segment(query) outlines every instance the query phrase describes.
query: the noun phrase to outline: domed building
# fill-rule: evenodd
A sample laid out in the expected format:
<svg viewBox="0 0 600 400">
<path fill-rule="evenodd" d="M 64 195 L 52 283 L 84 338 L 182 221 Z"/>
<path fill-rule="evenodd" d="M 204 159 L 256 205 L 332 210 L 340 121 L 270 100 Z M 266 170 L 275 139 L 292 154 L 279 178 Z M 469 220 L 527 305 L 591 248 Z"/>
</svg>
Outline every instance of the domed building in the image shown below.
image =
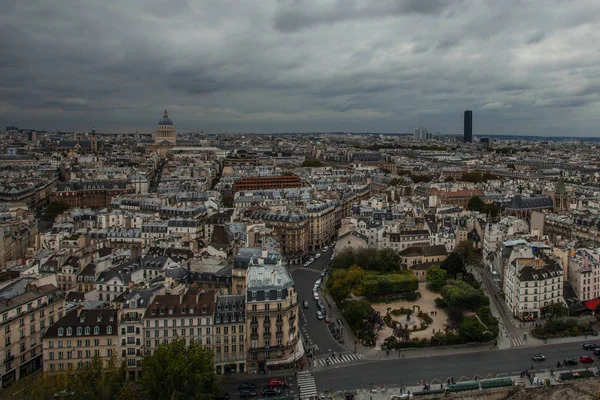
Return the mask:
<svg viewBox="0 0 600 400">
<path fill-rule="evenodd" d="M 176 144 L 176 130 L 172 122 L 168 116 L 167 110 L 165 110 L 162 119 L 158 122 L 158 126 L 155 132 L 154 136 L 154 140 L 155 144 Z"/>
</svg>

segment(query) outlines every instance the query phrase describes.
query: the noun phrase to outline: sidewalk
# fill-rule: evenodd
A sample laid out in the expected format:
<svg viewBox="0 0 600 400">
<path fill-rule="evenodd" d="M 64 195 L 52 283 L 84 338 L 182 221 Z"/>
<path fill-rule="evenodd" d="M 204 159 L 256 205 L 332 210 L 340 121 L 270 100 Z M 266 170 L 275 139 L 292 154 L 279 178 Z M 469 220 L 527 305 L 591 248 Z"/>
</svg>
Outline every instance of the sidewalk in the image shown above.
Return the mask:
<svg viewBox="0 0 600 400">
<path fill-rule="evenodd" d="M 398 399 L 409 398 L 414 398 L 414 393 L 424 393 L 424 384 L 417 382 L 399 382 L 396 384 L 383 387 L 374 381 L 369 388 L 350 389 L 343 391 L 328 393 L 321 393 L 321 399 L 326 398 L 340 399 L 345 397 L 345 393 L 353 393 L 355 400 L 393 400 L 396 396 Z M 578 372 L 585 371 L 585 369 L 562 369 L 552 373 L 544 371 L 528 371 L 530 376 L 529 379 L 526 375 L 486 377 L 462 377 L 455 379 L 455 383 L 468 384 L 477 384 L 488 379 L 509 378 L 513 381 L 513 387 L 530 388 L 534 388 L 544 386 L 560 385 L 562 384 L 559 380 L 560 373 L 569 372 Z M 429 386 L 429 391 L 434 396 L 436 391 L 443 390 L 448 387 L 447 383 L 435 379 L 431 381 L 422 381 Z M 478 390 L 474 390 L 459 392 L 452 392 L 454 398 L 461 393 L 472 394 Z M 486 389 L 479 387 L 478 392 L 483 393 L 489 390 L 501 389 L 502 387 Z M 508 390 L 511 386 L 503 386 Z"/>
</svg>

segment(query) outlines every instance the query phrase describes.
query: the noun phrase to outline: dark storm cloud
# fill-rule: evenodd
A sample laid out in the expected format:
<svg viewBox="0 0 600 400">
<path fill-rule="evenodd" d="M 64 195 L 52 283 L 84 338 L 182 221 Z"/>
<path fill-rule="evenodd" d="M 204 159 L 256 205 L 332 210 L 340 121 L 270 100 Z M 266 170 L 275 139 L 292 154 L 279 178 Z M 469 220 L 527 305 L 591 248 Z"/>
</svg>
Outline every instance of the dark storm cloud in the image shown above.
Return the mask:
<svg viewBox="0 0 600 400">
<path fill-rule="evenodd" d="M 592 133 L 598 123 L 600 52 L 595 51 L 599 38 L 600 3 L 593 0 L 566 2 L 556 0 L 408 1 L 327 0 L 283 1 L 109 0 L 7 1 L 0 16 L 0 126 L 15 125 L 45 129 L 83 130 L 95 126 L 101 130 L 152 130 L 165 107 L 179 129 L 214 131 L 318 131 L 322 130 L 409 131 L 420 124 L 435 132 L 460 132 L 463 109 L 474 109 L 477 133 L 538 132 L 541 128 L 548 134 L 570 133 L 572 122 L 556 113 L 557 107 L 577 111 L 578 130 Z"/>
<path fill-rule="evenodd" d="M 293 32 L 321 25 L 354 20 L 384 18 L 414 14 L 436 15 L 441 13 L 450 6 L 450 2 L 437 0 L 411 0 L 397 1 L 387 0 L 375 1 L 361 0 L 338 0 L 333 2 L 305 1 L 289 0 L 280 4 L 275 14 L 274 25 L 277 30 L 284 32 Z"/>
</svg>

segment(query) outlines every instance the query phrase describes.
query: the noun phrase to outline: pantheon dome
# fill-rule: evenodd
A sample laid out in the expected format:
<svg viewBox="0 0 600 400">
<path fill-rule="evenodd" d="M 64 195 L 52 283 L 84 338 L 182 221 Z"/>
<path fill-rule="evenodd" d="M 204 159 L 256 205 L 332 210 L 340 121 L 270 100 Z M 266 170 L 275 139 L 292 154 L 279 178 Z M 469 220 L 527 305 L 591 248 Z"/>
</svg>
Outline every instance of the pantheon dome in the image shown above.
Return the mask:
<svg viewBox="0 0 600 400">
<path fill-rule="evenodd" d="M 154 136 L 154 140 L 156 144 L 167 142 L 171 144 L 176 144 L 176 130 L 170 118 L 169 118 L 167 110 L 165 110 L 162 119 L 158 122 L 158 126 L 155 132 Z"/>
</svg>

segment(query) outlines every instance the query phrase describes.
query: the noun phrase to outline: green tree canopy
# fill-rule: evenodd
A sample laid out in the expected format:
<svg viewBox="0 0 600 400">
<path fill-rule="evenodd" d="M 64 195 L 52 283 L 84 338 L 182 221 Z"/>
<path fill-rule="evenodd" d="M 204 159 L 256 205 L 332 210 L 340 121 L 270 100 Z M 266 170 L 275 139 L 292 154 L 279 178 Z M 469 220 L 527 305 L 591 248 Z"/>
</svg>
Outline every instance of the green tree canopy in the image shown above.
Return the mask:
<svg viewBox="0 0 600 400">
<path fill-rule="evenodd" d="M 400 255 L 394 250 L 390 248 L 385 248 L 376 252 L 375 257 L 370 263 L 371 269 L 376 270 L 387 272 L 397 271 L 400 266 Z"/>
<path fill-rule="evenodd" d="M 447 271 L 437 266 L 433 266 L 427 270 L 426 278 L 428 286 L 432 291 L 439 292 L 446 283 L 447 279 Z"/>
<path fill-rule="evenodd" d="M 187 345 L 185 339 L 179 339 L 170 343 L 161 345 L 151 354 L 145 355 L 141 363 L 142 369 L 140 383 L 147 399 L 155 400 L 164 399 L 212 399 L 221 392 L 221 388 L 216 379 L 213 355 L 211 350 L 194 341 Z"/>
<path fill-rule="evenodd" d="M 489 305 L 489 298 L 484 294 L 482 290 L 474 288 L 467 283 L 462 281 L 451 281 L 441 289 L 440 293 L 442 294 L 445 303 L 450 307 L 454 307 L 461 310 L 475 310 L 481 306 L 485 306 Z"/>
<path fill-rule="evenodd" d="M 68 203 L 60 201 L 53 201 L 48 204 L 45 210 L 43 215 L 43 219 L 47 221 L 54 221 L 56 217 L 69 209 L 70 207 Z"/>
<path fill-rule="evenodd" d="M 303 162 L 301 166 L 302 167 L 321 167 L 324 165 L 323 164 L 320 160 L 313 158 L 306 158 Z"/>
<path fill-rule="evenodd" d="M 475 250 L 472 244 L 472 242 L 468 241 L 462 241 L 455 247 L 454 252 L 460 256 L 462 260 L 465 265 L 469 265 L 475 261 Z"/>
<path fill-rule="evenodd" d="M 461 274 L 466 273 L 465 265 L 461 256 L 457 253 L 453 252 L 441 263 L 440 268 L 447 272 L 448 277 L 453 278 L 457 278 Z"/>
<path fill-rule="evenodd" d="M 41 400 L 55 400 L 57 392 L 65 394 L 65 399 L 74 400 L 87 400 L 91 399 L 104 400 L 111 400 L 117 398 L 122 398 L 126 390 L 128 399 L 134 400 L 138 398 L 136 391 L 126 383 L 126 368 L 124 362 L 120 362 L 114 357 L 104 362 L 99 356 L 95 356 L 89 364 L 75 370 L 55 373 L 44 373 L 26 378 L 16 383 L 22 387 L 23 398 Z"/>
<path fill-rule="evenodd" d="M 476 195 L 470 198 L 468 202 L 468 209 L 471 211 L 482 211 L 483 207 L 484 207 L 485 203 L 481 197 Z"/>
</svg>

